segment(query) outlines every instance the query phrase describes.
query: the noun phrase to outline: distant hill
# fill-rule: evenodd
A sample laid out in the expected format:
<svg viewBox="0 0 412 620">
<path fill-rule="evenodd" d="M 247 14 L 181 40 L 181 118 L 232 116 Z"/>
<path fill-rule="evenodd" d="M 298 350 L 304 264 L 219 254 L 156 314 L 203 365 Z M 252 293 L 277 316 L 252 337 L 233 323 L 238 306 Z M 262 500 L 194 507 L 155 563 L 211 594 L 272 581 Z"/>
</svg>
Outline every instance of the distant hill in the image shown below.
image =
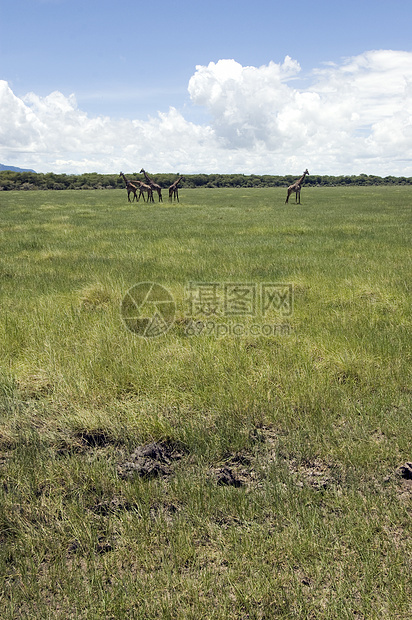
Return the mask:
<svg viewBox="0 0 412 620">
<path fill-rule="evenodd" d="M 23 172 L 30 172 L 35 173 L 35 171 L 31 169 L 24 169 L 17 167 L 0 164 L 0 171 L 4 171 Z"/>
</svg>

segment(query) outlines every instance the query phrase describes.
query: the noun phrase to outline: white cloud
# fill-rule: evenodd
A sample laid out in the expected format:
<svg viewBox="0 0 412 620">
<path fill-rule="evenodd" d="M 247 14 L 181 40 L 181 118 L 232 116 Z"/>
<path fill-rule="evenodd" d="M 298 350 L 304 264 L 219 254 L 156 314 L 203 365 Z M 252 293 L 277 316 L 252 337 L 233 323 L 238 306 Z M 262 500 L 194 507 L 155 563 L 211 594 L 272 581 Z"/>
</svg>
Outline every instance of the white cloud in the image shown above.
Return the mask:
<svg viewBox="0 0 412 620">
<path fill-rule="evenodd" d="M 15 96 L 6 82 L 0 80 L 0 161 L 44 171 L 81 173 L 86 171 L 115 172 L 121 169 L 136 171 L 142 166 L 155 172 L 189 172 L 297 173 L 306 168 L 318 174 L 358 174 L 363 172 L 385 176 L 389 174 L 412 176 L 412 53 L 399 51 L 372 51 L 315 69 L 309 77 L 310 84 L 304 88 L 298 88 L 301 69 L 298 62 L 287 56 L 282 64 L 271 63 L 260 67 L 244 67 L 234 60 L 227 59 L 197 67 L 187 86 L 192 104 L 204 108 L 211 119 L 207 126 L 188 122 L 181 112 L 174 108 L 145 120 L 131 119 L 115 120 L 105 116 L 91 117 L 78 108 L 74 95 L 66 97 L 57 91 L 43 98 L 31 93 L 20 99 Z"/>
<path fill-rule="evenodd" d="M 266 144 L 268 148 L 275 148 L 280 136 L 278 117 L 279 111 L 292 102 L 294 91 L 285 83 L 287 79 L 297 74 L 300 69 L 299 64 L 287 57 L 282 66 L 272 62 L 259 68 L 242 66 L 233 60 L 221 60 L 217 63 L 211 62 L 208 67 L 198 66 L 195 75 L 190 79 L 188 88 L 192 101 L 196 104 L 206 106 L 212 117 L 212 125 L 217 135 L 223 139 L 226 146 L 230 148 L 249 148 L 260 141 Z"/>
</svg>

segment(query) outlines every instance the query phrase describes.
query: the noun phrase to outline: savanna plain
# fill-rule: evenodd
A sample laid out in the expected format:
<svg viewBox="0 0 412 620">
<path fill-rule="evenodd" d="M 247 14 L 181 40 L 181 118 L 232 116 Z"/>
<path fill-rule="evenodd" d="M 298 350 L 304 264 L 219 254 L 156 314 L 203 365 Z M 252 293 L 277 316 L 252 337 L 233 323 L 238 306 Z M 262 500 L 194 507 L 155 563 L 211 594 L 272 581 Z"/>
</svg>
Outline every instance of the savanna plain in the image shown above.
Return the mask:
<svg viewBox="0 0 412 620">
<path fill-rule="evenodd" d="M 217 619 L 326 618 L 411 619 L 412 464 L 410 346 L 411 221 L 412 189 L 405 186 L 385 187 L 302 187 L 301 205 L 285 204 L 286 189 L 180 189 L 180 203 L 128 204 L 126 190 L 1 192 L 0 200 L 0 618 Z M 158 283 L 168 291 L 176 306 L 168 332 L 147 337 L 129 329 L 122 316 L 122 303 L 131 288 L 142 282 Z M 260 306 L 263 285 L 282 285 L 291 295 L 287 309 L 281 302 Z M 242 292 L 247 296 L 228 307 L 216 295 Z M 187 294 L 215 295 L 216 312 Z"/>
</svg>

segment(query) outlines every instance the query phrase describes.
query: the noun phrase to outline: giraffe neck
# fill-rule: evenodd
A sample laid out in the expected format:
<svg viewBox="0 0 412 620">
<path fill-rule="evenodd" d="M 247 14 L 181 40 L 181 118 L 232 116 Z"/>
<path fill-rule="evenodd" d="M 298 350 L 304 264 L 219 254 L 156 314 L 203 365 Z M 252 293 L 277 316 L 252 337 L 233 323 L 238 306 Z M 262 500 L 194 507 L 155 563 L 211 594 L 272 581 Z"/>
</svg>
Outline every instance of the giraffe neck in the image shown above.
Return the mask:
<svg viewBox="0 0 412 620">
<path fill-rule="evenodd" d="M 305 171 L 302 176 L 297 183 L 299 185 L 301 185 L 303 182 L 307 173 L 305 172 L 307 171 Z"/>
</svg>

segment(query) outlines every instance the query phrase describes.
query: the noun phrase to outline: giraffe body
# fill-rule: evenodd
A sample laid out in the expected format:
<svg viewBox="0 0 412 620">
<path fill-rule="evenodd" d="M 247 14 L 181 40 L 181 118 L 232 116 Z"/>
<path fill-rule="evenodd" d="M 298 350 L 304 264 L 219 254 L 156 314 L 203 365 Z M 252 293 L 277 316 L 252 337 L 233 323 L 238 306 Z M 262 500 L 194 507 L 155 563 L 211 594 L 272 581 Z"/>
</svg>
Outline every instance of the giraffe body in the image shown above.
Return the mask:
<svg viewBox="0 0 412 620">
<path fill-rule="evenodd" d="M 290 194 L 295 193 L 296 197 L 295 195 L 296 203 L 300 203 L 300 198 L 301 188 L 303 183 L 305 179 L 305 176 L 310 174 L 309 173 L 307 169 L 306 169 L 302 176 L 293 184 L 288 187 L 287 192 L 287 196 L 284 204 L 288 203 Z M 299 202 L 298 200 L 299 197 Z"/>
<path fill-rule="evenodd" d="M 163 202 L 162 194 L 160 185 L 156 184 L 147 174 L 145 170 L 142 168 L 140 172 L 144 174 L 146 182 L 150 187 L 158 193 L 159 202 Z M 153 200 L 153 195 L 152 197 L 152 202 Z"/>
<path fill-rule="evenodd" d="M 181 176 L 176 180 L 175 180 L 173 184 L 169 186 L 169 200 L 172 201 L 172 198 L 176 200 L 176 198 L 178 203 L 179 201 L 178 190 L 178 186 L 181 181 L 183 178 L 183 176 Z"/>
<path fill-rule="evenodd" d="M 137 190 L 138 188 L 135 184 L 128 180 L 122 172 L 121 171 L 119 177 L 120 175 L 124 179 L 126 186 L 128 198 L 128 202 L 132 202 L 136 199 L 136 201 L 139 201 L 140 196 L 140 192 L 138 198 L 137 194 Z M 133 200 L 131 201 L 130 198 L 130 194 L 133 193 Z"/>
<path fill-rule="evenodd" d="M 141 195 L 142 196 L 144 201 L 145 201 L 144 193 L 147 193 L 147 201 L 150 202 L 154 202 L 153 197 L 153 191 L 151 186 L 142 182 L 143 181 L 137 180 L 132 180 L 131 183 L 137 186 L 137 189 L 139 189 L 139 199 Z"/>
</svg>

